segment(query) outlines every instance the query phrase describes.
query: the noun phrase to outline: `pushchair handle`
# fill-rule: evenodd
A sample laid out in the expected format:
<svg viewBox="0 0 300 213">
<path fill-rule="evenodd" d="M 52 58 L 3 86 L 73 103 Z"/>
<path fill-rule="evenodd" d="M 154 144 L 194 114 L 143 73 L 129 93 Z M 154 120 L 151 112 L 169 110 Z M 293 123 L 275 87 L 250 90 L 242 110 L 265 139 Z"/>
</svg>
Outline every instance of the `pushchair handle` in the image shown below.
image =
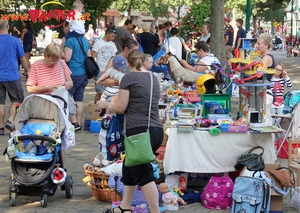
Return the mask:
<svg viewBox="0 0 300 213">
<path fill-rule="evenodd" d="M 66 110 L 68 106 L 68 102 L 67 104 L 66 100 L 63 100 L 65 99 L 60 96 L 51 94 L 50 96 L 54 98 L 58 99 L 62 101 L 64 106 L 63 107 L 64 112 L 66 115 Z"/>
<path fill-rule="evenodd" d="M 57 141 L 54 138 L 46 136 L 40 135 L 22 135 L 18 136 L 15 136 L 14 141 L 17 142 L 23 140 L 38 140 L 47 141 L 51 143 L 53 145 L 57 145 Z"/>
</svg>

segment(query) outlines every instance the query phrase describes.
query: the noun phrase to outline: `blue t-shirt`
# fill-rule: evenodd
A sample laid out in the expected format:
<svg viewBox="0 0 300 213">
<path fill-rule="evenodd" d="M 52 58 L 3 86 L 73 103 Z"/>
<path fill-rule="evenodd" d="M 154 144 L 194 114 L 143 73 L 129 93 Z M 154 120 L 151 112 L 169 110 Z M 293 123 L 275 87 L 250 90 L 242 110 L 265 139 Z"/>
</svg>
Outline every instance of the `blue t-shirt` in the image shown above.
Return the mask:
<svg viewBox="0 0 300 213">
<path fill-rule="evenodd" d="M 0 34 L 0 82 L 15 81 L 19 79 L 20 79 L 20 75 L 18 71 L 18 58 L 20 58 L 24 56 L 24 51 L 22 46 L 19 40 L 15 37 L 8 34 Z"/>
<path fill-rule="evenodd" d="M 245 30 L 241 27 L 243 26 L 239 26 L 238 29 L 237 35 L 235 43 L 235 48 L 237 48 L 238 39 L 241 38 L 246 38 Z M 243 40 L 242 40 L 238 48 L 240 48 L 238 49 L 242 48 L 243 42 Z"/>
<path fill-rule="evenodd" d="M 85 74 L 86 73 L 85 66 L 85 61 L 90 45 L 89 41 L 84 37 L 78 37 L 79 43 L 76 38 L 71 37 L 66 40 L 65 47 L 72 49 L 72 55 L 70 60 L 67 64 L 69 68 L 72 72 L 71 76 L 80 76 Z M 81 42 L 82 45 L 85 52 L 84 54 L 80 46 L 79 42 Z"/>
</svg>

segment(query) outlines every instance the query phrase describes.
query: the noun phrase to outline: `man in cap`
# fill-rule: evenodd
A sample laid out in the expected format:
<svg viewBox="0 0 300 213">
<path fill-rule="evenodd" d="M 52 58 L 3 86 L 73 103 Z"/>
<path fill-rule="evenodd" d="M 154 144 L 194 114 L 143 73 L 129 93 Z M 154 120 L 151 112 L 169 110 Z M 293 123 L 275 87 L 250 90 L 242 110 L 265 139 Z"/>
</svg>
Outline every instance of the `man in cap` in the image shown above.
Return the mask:
<svg viewBox="0 0 300 213">
<path fill-rule="evenodd" d="M 115 28 L 111 26 L 107 28 L 105 32 L 105 36 L 101 39 L 100 39 L 93 45 L 91 54 L 93 58 L 96 58 L 96 61 L 100 69 L 100 71 L 97 77 L 96 78 L 96 82 L 95 89 L 97 94 L 95 95 L 94 102 L 95 103 L 99 100 L 101 96 L 105 89 L 105 88 L 98 79 L 101 77 L 108 62 L 110 58 L 116 55 L 117 49 L 115 43 L 112 41 L 115 39 L 117 32 Z"/>
</svg>

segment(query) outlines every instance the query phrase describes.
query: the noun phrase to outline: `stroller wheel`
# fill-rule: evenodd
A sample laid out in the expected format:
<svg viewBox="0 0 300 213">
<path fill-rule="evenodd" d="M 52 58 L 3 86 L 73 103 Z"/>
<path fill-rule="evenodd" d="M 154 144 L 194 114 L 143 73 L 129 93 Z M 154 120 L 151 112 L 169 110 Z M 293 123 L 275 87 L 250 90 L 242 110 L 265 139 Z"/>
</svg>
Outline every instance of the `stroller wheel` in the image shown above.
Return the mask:
<svg viewBox="0 0 300 213">
<path fill-rule="evenodd" d="M 10 206 L 15 206 L 16 204 L 17 197 L 17 193 L 16 192 L 12 192 L 12 181 L 9 186 L 9 198 Z"/>
<path fill-rule="evenodd" d="M 41 200 L 41 205 L 44 209 L 47 205 L 48 197 L 48 194 L 43 194 Z"/>
<path fill-rule="evenodd" d="M 73 184 L 72 177 L 71 175 L 67 175 L 64 185 L 65 187 L 66 198 L 72 198 L 73 192 Z"/>
<path fill-rule="evenodd" d="M 16 204 L 17 195 L 14 191 L 13 193 L 10 192 L 9 198 L 10 206 L 15 206 Z"/>
</svg>

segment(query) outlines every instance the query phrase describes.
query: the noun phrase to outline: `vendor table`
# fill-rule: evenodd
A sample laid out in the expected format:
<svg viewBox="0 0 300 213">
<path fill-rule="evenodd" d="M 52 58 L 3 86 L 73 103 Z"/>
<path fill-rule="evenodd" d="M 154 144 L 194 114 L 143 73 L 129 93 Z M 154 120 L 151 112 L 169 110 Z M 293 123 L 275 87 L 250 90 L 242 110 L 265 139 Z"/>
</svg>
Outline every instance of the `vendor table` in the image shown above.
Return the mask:
<svg viewBox="0 0 300 213">
<path fill-rule="evenodd" d="M 167 174 L 177 171 L 196 173 L 220 173 L 224 172 L 235 171 L 234 166 L 238 157 L 247 152 L 253 147 L 260 145 L 264 148 L 263 160 L 267 163 L 274 163 L 276 159 L 274 141 L 273 143 L 271 133 L 261 133 L 257 134 L 246 132 L 248 133 L 222 133 L 216 136 L 212 136 L 209 132 L 195 130 L 191 132 L 185 132 L 179 131 L 175 128 L 169 128 L 166 133 L 169 135 L 164 157 L 164 173 Z"/>
</svg>

